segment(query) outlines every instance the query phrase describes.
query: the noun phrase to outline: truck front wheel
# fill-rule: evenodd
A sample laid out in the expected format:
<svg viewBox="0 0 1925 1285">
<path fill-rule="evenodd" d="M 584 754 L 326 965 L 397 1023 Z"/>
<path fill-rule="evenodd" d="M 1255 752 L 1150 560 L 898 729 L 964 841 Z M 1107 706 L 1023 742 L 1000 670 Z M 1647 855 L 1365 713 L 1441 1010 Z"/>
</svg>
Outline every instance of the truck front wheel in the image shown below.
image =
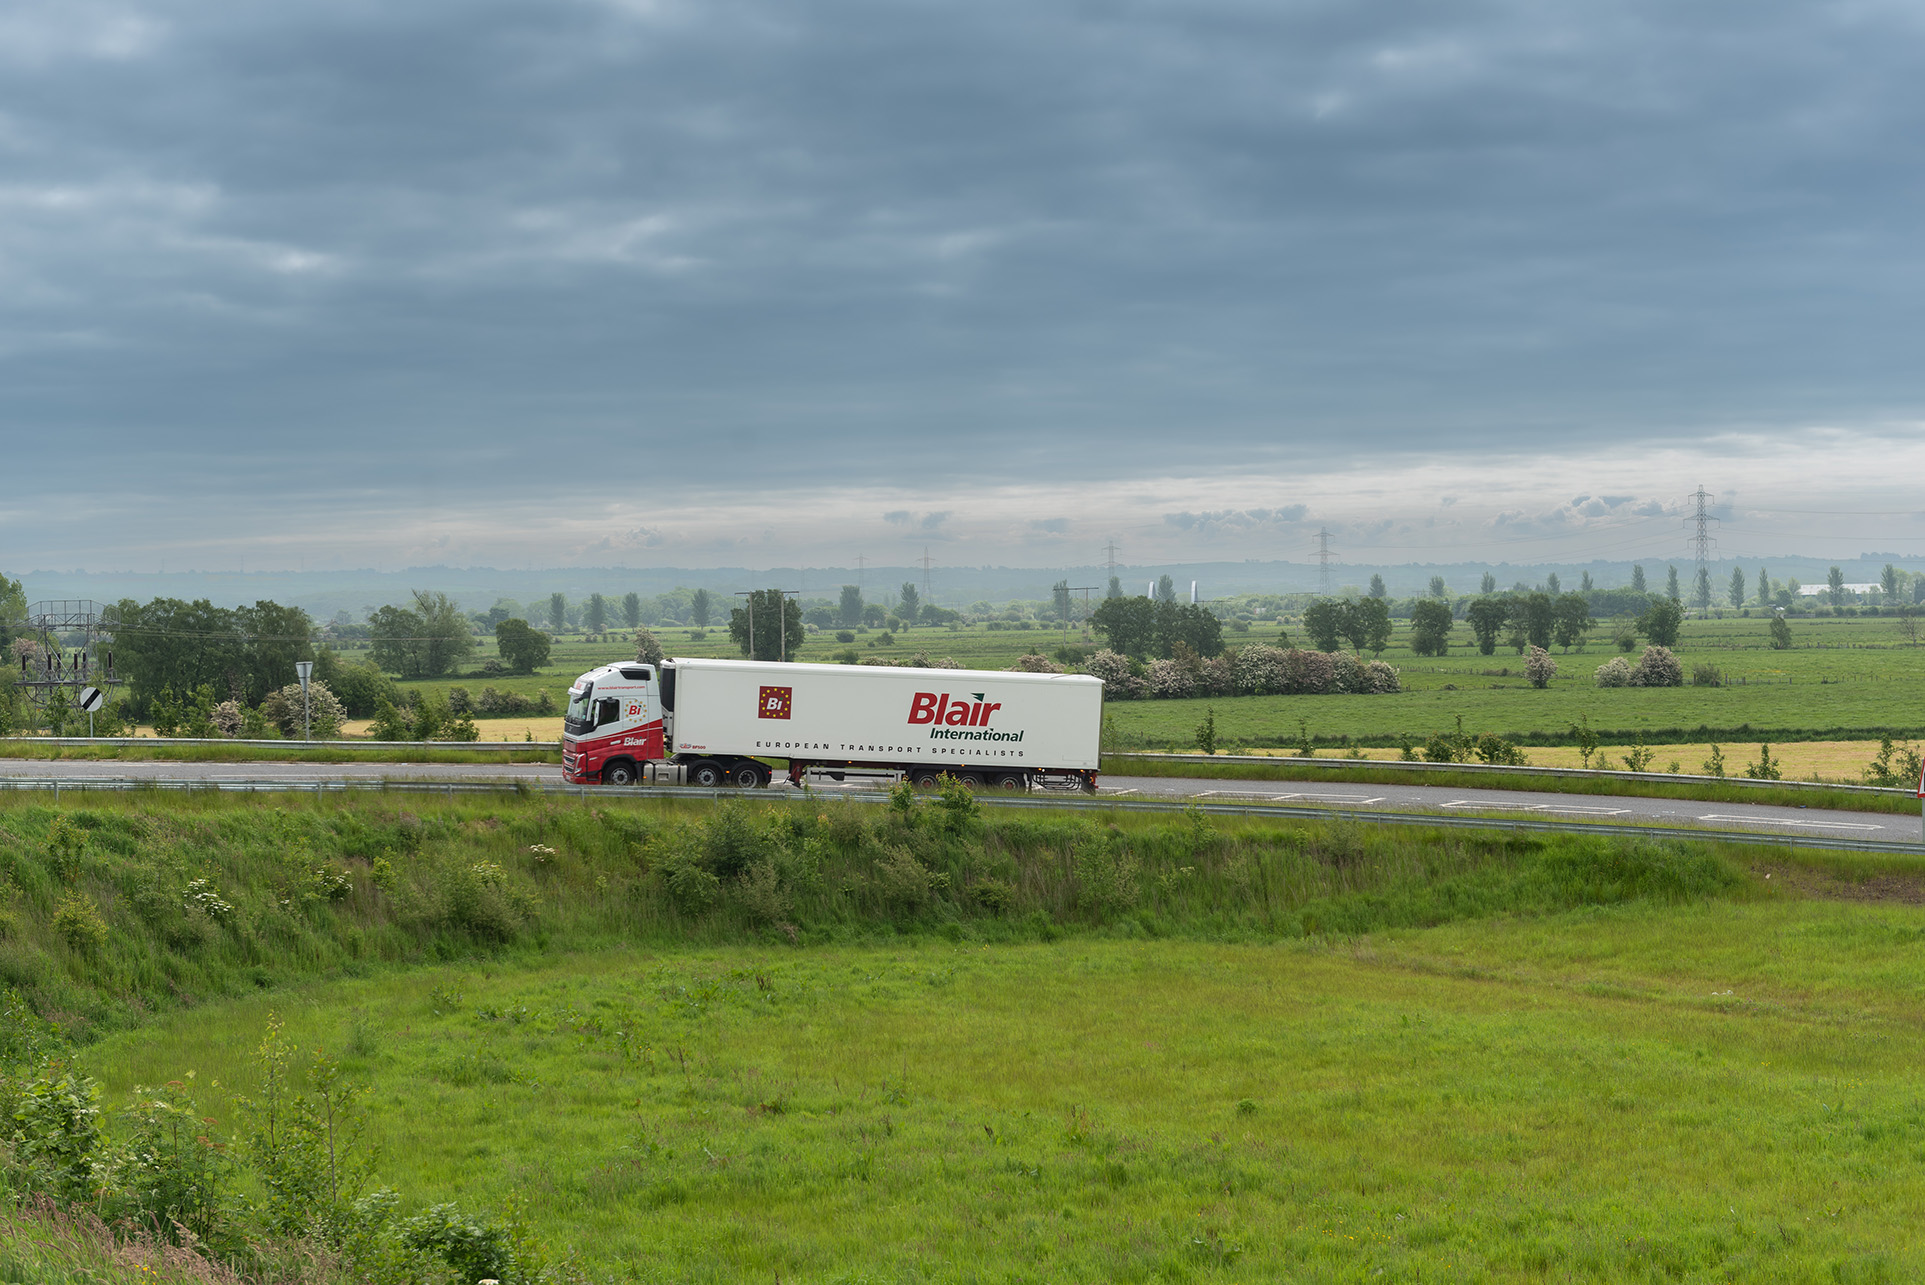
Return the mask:
<svg viewBox="0 0 1925 1285">
<path fill-rule="evenodd" d="M 633 786 L 638 778 L 638 772 L 635 764 L 631 760 L 621 759 L 607 764 L 602 771 L 602 783 L 613 786 Z"/>
<path fill-rule="evenodd" d="M 726 783 L 727 775 L 720 764 L 707 760 L 699 760 L 688 769 L 687 779 L 691 785 L 708 788 L 720 787 Z"/>
</svg>

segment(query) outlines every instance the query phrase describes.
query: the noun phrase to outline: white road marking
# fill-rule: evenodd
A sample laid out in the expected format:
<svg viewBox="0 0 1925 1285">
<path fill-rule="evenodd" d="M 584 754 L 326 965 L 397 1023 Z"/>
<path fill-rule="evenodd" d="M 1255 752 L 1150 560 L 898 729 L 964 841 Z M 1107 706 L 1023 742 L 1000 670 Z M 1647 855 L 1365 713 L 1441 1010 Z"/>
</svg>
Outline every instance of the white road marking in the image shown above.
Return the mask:
<svg viewBox="0 0 1925 1285">
<path fill-rule="evenodd" d="M 1321 802 L 1360 805 L 1368 805 L 1384 802 L 1387 796 L 1371 797 L 1359 795 L 1293 793 L 1269 796 L 1270 801 L 1300 800 L 1308 802 Z"/>
<path fill-rule="evenodd" d="M 1560 805 L 1544 804 L 1535 806 L 1534 810 L 1586 815 L 1613 816 L 1626 814 L 1631 810 L 1623 808 L 1613 808 L 1585 805 Z"/>
<path fill-rule="evenodd" d="M 1613 816 L 1627 814 L 1629 809 L 1604 807 L 1593 805 L 1570 805 L 1542 803 L 1529 805 L 1492 800 L 1461 800 L 1442 804 L 1443 808 L 1473 807 L 1488 810 L 1530 812 L 1554 812 L 1586 815 Z"/>
<path fill-rule="evenodd" d="M 1137 789 L 1133 788 L 1117 790 L 1111 790 L 1106 787 L 1105 792 L 1114 797 L 1139 793 Z"/>
<path fill-rule="evenodd" d="M 1720 814 L 1713 814 L 1698 817 L 1702 821 L 1734 822 L 1752 824 L 1769 824 L 1827 829 L 1858 830 L 1881 830 L 1886 827 L 1878 824 L 1811 821 L 1803 819 L 1737 816 Z"/>
</svg>

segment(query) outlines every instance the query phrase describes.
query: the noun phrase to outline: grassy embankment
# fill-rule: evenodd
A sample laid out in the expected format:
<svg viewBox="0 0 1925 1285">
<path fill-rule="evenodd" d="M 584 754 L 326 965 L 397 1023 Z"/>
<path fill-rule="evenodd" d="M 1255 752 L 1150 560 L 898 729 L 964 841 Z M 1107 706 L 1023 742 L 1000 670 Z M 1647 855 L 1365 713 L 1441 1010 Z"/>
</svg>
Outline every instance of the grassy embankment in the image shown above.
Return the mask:
<svg viewBox="0 0 1925 1285">
<path fill-rule="evenodd" d="M 415 1206 L 450 1197 L 486 1207 L 517 1193 L 545 1238 L 579 1246 L 595 1269 L 645 1279 L 829 1280 L 931 1274 L 959 1279 L 1537 1279 L 1560 1272 L 1613 1281 L 1686 1276 L 1901 1278 L 1925 1266 L 1911 1231 L 1925 1138 L 1911 1074 L 1925 1047 L 1914 946 L 1925 927 L 1913 906 L 1805 900 L 1784 884 L 1858 898 L 1918 895 L 1921 863 L 1898 856 L 1849 860 L 1689 845 L 1208 821 L 1200 817 L 973 816 L 965 801 L 781 811 L 637 802 L 594 806 L 506 797 L 455 801 L 120 799 L 59 815 L 33 802 L 0 802 L 0 841 L 11 875 L 0 976 L 90 1044 L 78 1056 L 110 1092 L 195 1071 L 217 1121 L 231 1092 L 253 1092 L 247 1058 L 275 1010 L 299 1042 L 336 1052 L 366 1098 L 381 1174 Z M 103 935 L 56 926 L 76 891 L 96 908 Z"/>
</svg>

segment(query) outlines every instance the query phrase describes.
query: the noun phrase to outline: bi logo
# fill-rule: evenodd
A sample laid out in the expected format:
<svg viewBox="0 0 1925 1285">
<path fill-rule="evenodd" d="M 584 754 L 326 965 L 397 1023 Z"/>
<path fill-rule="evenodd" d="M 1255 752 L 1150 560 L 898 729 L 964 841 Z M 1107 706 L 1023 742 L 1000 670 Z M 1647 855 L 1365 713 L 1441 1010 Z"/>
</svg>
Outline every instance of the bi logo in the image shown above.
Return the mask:
<svg viewBox="0 0 1925 1285">
<path fill-rule="evenodd" d="M 626 704 L 625 715 L 626 719 L 637 719 L 642 717 L 644 711 L 643 704 L 638 700 L 631 700 Z"/>
<path fill-rule="evenodd" d="M 758 705 L 758 717 L 764 719 L 788 720 L 791 716 L 793 693 L 792 686 L 761 686 Z"/>
</svg>

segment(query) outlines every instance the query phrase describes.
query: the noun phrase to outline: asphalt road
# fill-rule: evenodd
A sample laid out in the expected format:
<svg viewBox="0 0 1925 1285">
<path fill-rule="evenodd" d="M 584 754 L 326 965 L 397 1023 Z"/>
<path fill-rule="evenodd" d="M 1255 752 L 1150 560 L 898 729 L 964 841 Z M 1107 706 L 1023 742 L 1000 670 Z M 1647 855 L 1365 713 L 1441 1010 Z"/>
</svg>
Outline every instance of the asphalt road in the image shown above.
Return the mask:
<svg viewBox="0 0 1925 1285">
<path fill-rule="evenodd" d="M 1194 798 L 1226 803 L 1278 803 L 1292 806 L 1418 813 L 1485 813 L 1560 819 L 1802 834 L 1918 844 L 1924 832 L 1917 817 L 1765 805 L 1421 785 L 1368 785 L 1112 776 L 1103 779 L 1099 795 L 1130 798 Z M 0 783 L 9 778 L 93 779 L 311 782 L 316 780 L 559 781 L 560 768 L 552 764 L 427 764 L 191 763 L 139 760 L 0 760 Z M 818 782 L 817 789 L 873 788 L 875 782 L 850 781 L 845 788 Z"/>
</svg>

